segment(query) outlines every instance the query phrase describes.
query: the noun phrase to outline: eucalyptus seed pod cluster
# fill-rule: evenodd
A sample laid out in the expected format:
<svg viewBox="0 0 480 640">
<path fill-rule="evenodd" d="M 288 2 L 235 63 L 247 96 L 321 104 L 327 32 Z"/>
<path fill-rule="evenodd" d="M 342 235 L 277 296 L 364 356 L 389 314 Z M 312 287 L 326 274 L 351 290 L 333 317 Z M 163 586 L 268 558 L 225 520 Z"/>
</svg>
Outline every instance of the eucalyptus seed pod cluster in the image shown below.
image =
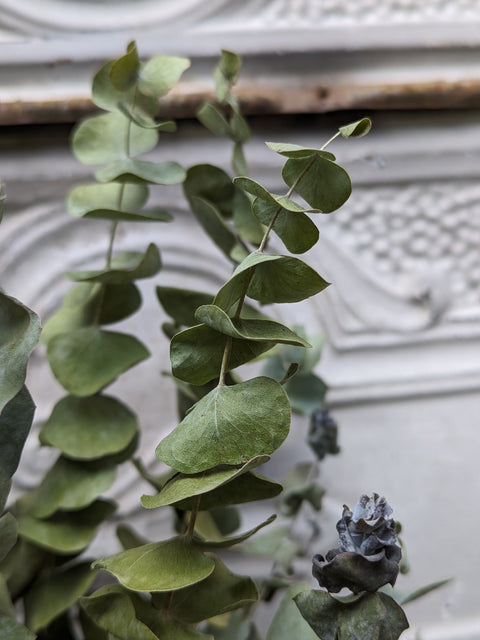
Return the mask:
<svg viewBox="0 0 480 640">
<path fill-rule="evenodd" d="M 326 588 L 329 592 L 336 593 L 345 587 L 356 593 L 364 591 L 374 592 L 387 583 L 394 585 L 399 572 L 399 565 L 401 558 L 401 549 L 398 544 L 395 521 L 392 517 L 393 510 L 384 498 L 375 493 L 371 496 L 362 495 L 352 512 L 348 507 L 344 506 L 342 517 L 336 525 L 339 536 L 339 547 L 327 552 L 325 557 L 319 554 L 314 556 L 312 573 L 322 587 Z"/>
</svg>

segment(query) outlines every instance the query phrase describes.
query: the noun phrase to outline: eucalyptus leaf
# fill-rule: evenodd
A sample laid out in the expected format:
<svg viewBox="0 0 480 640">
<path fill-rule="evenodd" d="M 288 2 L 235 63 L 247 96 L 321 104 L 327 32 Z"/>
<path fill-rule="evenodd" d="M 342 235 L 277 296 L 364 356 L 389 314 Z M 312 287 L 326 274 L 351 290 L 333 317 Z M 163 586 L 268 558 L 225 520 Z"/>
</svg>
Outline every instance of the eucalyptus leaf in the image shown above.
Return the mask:
<svg viewBox="0 0 480 640">
<path fill-rule="evenodd" d="M 197 110 L 196 115 L 197 119 L 212 133 L 217 136 L 226 137 L 230 136 L 232 132 L 230 125 L 224 116 L 217 107 L 210 103 L 205 103 Z"/>
<path fill-rule="evenodd" d="M 22 515 L 18 518 L 19 536 L 43 548 L 61 555 L 68 555 L 81 552 L 89 545 L 96 533 L 98 526 L 115 511 L 115 506 L 111 501 L 97 500 L 85 509 L 67 512 L 59 512 L 48 519 L 42 520 Z"/>
<path fill-rule="evenodd" d="M 135 113 L 151 118 L 157 113 L 159 107 L 158 100 L 154 97 L 145 95 L 137 91 L 136 84 L 125 91 L 118 90 L 113 85 L 110 77 L 110 73 L 115 61 L 110 61 L 101 67 L 99 71 L 95 74 L 92 85 L 92 98 L 94 103 L 99 107 L 108 111 L 122 111 L 122 105 L 134 105 Z"/>
<path fill-rule="evenodd" d="M 127 53 L 119 59 L 114 61 L 109 71 L 110 81 L 115 88 L 120 91 L 125 91 L 131 88 L 136 83 L 140 66 L 140 62 L 135 42 L 130 42 L 127 48 Z"/>
<path fill-rule="evenodd" d="M 365 135 L 370 131 L 372 124 L 369 118 L 366 117 L 354 122 L 343 126 L 339 127 L 339 131 L 344 138 L 355 137 L 361 137 Z"/>
<path fill-rule="evenodd" d="M 288 143 L 284 143 L 266 142 L 266 145 L 272 150 L 280 154 L 289 158 L 296 158 L 309 157 L 313 155 L 318 155 L 331 161 L 335 161 L 335 157 L 332 153 L 319 149 L 310 148 Z"/>
<path fill-rule="evenodd" d="M 170 504 L 180 509 L 188 510 L 192 508 L 194 502 L 193 497 L 201 495 L 200 509 L 209 509 L 215 506 L 237 503 L 236 497 L 240 498 L 237 502 L 242 502 L 274 496 L 281 491 L 281 486 L 265 479 L 267 487 L 263 483 L 259 476 L 247 472 L 269 460 L 269 456 L 258 456 L 240 467 L 222 467 L 197 474 L 177 474 L 167 481 L 156 496 L 142 496 L 142 505 L 146 508 L 154 508 Z M 254 490 L 251 497 L 248 492 L 241 492 L 250 486 L 254 488 L 257 477 L 261 486 L 262 497 L 256 498 Z M 231 499 L 225 502 L 225 496 L 227 500 L 231 490 Z M 220 487 L 225 490 L 219 492 Z M 265 494 L 270 491 L 270 496 Z M 241 482 L 247 478 L 247 482 Z M 217 502 L 217 494 L 220 499 Z M 238 481 L 240 486 L 236 486 Z"/>
<path fill-rule="evenodd" d="M 230 85 L 234 85 L 237 81 L 241 66 L 241 57 L 236 53 L 226 49 L 222 49 L 219 63 L 217 68 L 219 70 Z"/>
<path fill-rule="evenodd" d="M 35 406 L 27 389 L 24 385 L 20 390 L 4 407 L 0 415 L 0 512 L 2 511 L 7 499 L 10 488 L 11 479 L 18 466 L 23 448 L 32 423 L 35 410 Z"/>
<path fill-rule="evenodd" d="M 76 187 L 70 192 L 67 204 L 69 213 L 76 217 L 86 217 L 93 212 L 100 211 L 117 211 L 120 213 L 128 213 L 132 215 L 145 204 L 148 198 L 148 188 L 145 184 L 139 183 L 129 183 L 120 181 L 109 184 L 93 184 L 83 185 Z"/>
<path fill-rule="evenodd" d="M 103 269 L 88 271 L 66 272 L 67 277 L 74 281 L 97 282 L 108 284 L 123 284 L 134 280 L 152 277 L 157 274 L 161 267 L 161 260 L 158 248 L 152 242 L 147 248 L 144 254 L 137 252 L 123 252 L 114 257 L 111 262 L 111 266 Z"/>
<path fill-rule="evenodd" d="M 18 598 L 33 581 L 49 559 L 49 555 L 47 551 L 19 537 L 15 545 L 3 561 L 1 567 L 1 574 L 7 581 L 8 590 L 12 599 Z"/>
<path fill-rule="evenodd" d="M 265 232 L 265 229 L 253 212 L 249 197 L 238 188 L 233 200 L 233 219 L 236 230 L 241 238 L 257 246 L 261 243 Z"/>
<path fill-rule="evenodd" d="M 0 291 L 0 360 L 2 364 L 0 368 L 0 413 L 10 400 L 19 393 L 23 386 L 25 380 L 27 361 L 39 338 L 40 332 L 40 320 L 36 314 L 13 298 L 6 295 Z"/>
<path fill-rule="evenodd" d="M 11 599 L 6 580 L 3 574 L 0 572 L 0 617 L 3 616 L 14 619 L 16 618 L 16 611 Z"/>
<path fill-rule="evenodd" d="M 295 213 L 283 208 L 279 208 L 277 204 L 270 203 L 257 197 L 252 205 L 253 211 L 259 221 L 265 225 L 269 225 L 274 219 L 273 230 L 281 239 L 284 243 L 287 249 L 292 253 L 303 253 L 307 251 L 317 243 L 319 236 L 319 232 L 316 226 L 309 217 L 300 211 Z"/>
<path fill-rule="evenodd" d="M 35 640 L 36 636 L 24 626 L 8 616 L 0 615 L 0 640 Z"/>
<path fill-rule="evenodd" d="M 91 117 L 81 122 L 74 130 L 72 138 L 72 149 L 77 159 L 84 164 L 93 165 L 109 163 L 127 156 L 135 156 L 151 151 L 158 143 L 158 132 L 154 129 L 148 129 L 139 126 L 133 122 L 122 113 L 118 112 L 113 112 L 107 114 Z"/>
<path fill-rule="evenodd" d="M 201 323 L 178 333 L 172 339 L 170 347 L 170 354 L 173 375 L 179 379 L 197 385 L 202 385 L 219 377 L 226 344 L 229 337 Z M 267 341 L 258 341 L 233 338 L 228 366 L 229 371 L 254 359 L 271 348 L 275 344 Z"/>
<path fill-rule="evenodd" d="M 258 591 L 252 579 L 246 576 L 239 576 L 232 573 L 218 557 L 214 557 L 215 565 L 214 571 L 204 580 L 196 585 L 179 590 L 175 592 L 170 604 L 169 611 L 172 616 L 186 623 L 193 624 L 223 613 L 254 603 L 258 600 Z"/>
<path fill-rule="evenodd" d="M 195 311 L 199 306 L 206 304 L 210 304 L 214 298 L 213 294 L 205 293 L 192 290 L 165 286 L 156 286 L 156 295 L 165 312 L 174 320 L 177 325 L 190 327 L 196 324 Z"/>
<path fill-rule="evenodd" d="M 129 589 L 142 592 L 167 592 L 180 589 L 203 580 L 211 574 L 215 565 L 214 561 L 203 553 L 191 542 L 184 537 L 180 536 L 161 542 L 148 544 L 123 551 L 117 554 L 100 560 L 94 563 L 94 568 L 102 568 L 114 575 L 120 583 Z"/>
<path fill-rule="evenodd" d="M 158 458 L 173 468 L 184 473 L 197 473 L 221 464 L 240 465 L 259 455 L 269 455 L 278 448 L 287 436 L 290 423 L 290 407 L 286 394 L 278 383 L 269 378 L 259 377 L 230 387 L 224 386 L 218 387 L 201 399 L 186 416 L 177 428 L 158 444 L 156 452 Z"/>
<path fill-rule="evenodd" d="M 158 98 L 165 95 L 177 84 L 185 70 L 190 67 L 190 61 L 186 58 L 170 56 L 157 56 L 150 59 L 141 69 L 138 84 L 140 91 L 145 95 Z"/>
<path fill-rule="evenodd" d="M 218 619 L 211 620 L 207 626 L 207 631 L 214 633 L 215 640 L 261 640 L 254 624 L 251 620 L 245 620 L 243 611 L 239 611 L 228 615 L 227 626 L 214 624 L 212 623 Z M 222 616 L 221 619 L 222 621 L 225 616 Z"/>
<path fill-rule="evenodd" d="M 302 592 L 310 591 L 310 587 L 305 584 L 295 584 L 289 588 L 280 603 L 270 625 L 266 636 L 266 640 L 317 640 L 318 636 L 304 619 L 300 613 L 293 599 L 293 597 Z"/>
<path fill-rule="evenodd" d="M 409 627 L 408 622 L 400 606 L 383 593 L 371 593 L 365 594 L 351 601 L 342 601 L 334 598 L 324 591 L 313 591 L 308 592 L 304 591 L 297 595 L 294 599 L 302 615 L 321 640 L 336 640 L 340 637 L 344 640 L 398 640 L 402 632 Z"/>
<path fill-rule="evenodd" d="M 157 121 L 144 112 L 137 110 L 134 104 L 132 107 L 123 102 L 119 102 L 118 108 L 121 113 L 141 127 L 149 129 L 156 129 L 161 132 L 171 133 L 176 131 L 177 127 L 174 121 Z"/>
<path fill-rule="evenodd" d="M 109 182 L 115 180 L 127 180 L 132 177 L 149 183 L 163 185 L 176 184 L 182 182 L 185 178 L 186 174 L 184 169 L 176 162 L 171 161 L 159 162 L 159 163 L 147 161 L 137 160 L 133 158 L 122 158 L 114 161 L 96 172 L 95 176 L 98 181 L 103 182 Z"/>
<path fill-rule="evenodd" d="M 0 518 L 0 564 L 14 546 L 16 542 L 18 533 L 18 529 L 16 521 L 12 514 L 7 512 L 2 516 Z"/>
<path fill-rule="evenodd" d="M 72 510 L 80 509 L 89 505 L 111 487 L 116 477 L 116 467 L 112 465 L 98 468 L 87 463 L 68 459 L 61 455 L 47 473 L 38 488 L 31 493 L 21 497 L 17 503 L 17 508 L 36 518 L 47 518 L 59 509 Z"/>
<path fill-rule="evenodd" d="M 184 192 L 186 197 L 190 202 L 192 198 L 198 198 L 210 202 L 218 208 L 223 217 L 228 218 L 232 216 L 234 201 L 236 190 L 231 178 L 221 169 L 215 166 L 207 164 L 196 165 L 188 169 L 187 176 L 183 185 Z"/>
<path fill-rule="evenodd" d="M 346 171 L 334 162 L 317 153 L 311 156 L 296 158 L 289 158 L 285 164 L 282 172 L 282 176 L 287 185 L 294 188 L 297 193 L 311 206 L 325 213 L 329 213 L 337 209 L 344 204 L 349 197 L 352 189 L 350 179 Z"/>
<path fill-rule="evenodd" d="M 247 122 L 238 110 L 234 110 L 231 117 L 231 121 L 232 137 L 235 141 L 240 143 L 244 143 L 248 141 L 250 137 L 250 129 Z"/>
<path fill-rule="evenodd" d="M 232 153 L 232 165 L 233 169 L 237 176 L 245 175 L 248 171 L 247 164 L 244 153 L 243 148 L 243 144 L 240 142 L 235 142 Z"/>
<path fill-rule="evenodd" d="M 35 632 L 45 628 L 56 618 L 74 604 L 90 587 L 97 573 L 92 571 L 88 562 L 78 564 L 49 576 L 36 582 L 26 595 L 25 600 L 25 619 L 28 627 Z"/>
<path fill-rule="evenodd" d="M 128 407 L 115 398 L 109 396 L 99 395 L 85 398 L 81 398 L 70 395 L 63 398 L 56 404 L 49 418 L 43 426 L 39 437 L 42 444 L 56 447 L 68 457 L 81 460 L 89 460 L 117 453 L 123 450 L 132 440 L 137 432 L 137 418 Z"/>
<path fill-rule="evenodd" d="M 314 374 L 306 374 L 308 375 L 297 374 L 296 376 L 287 381 L 284 388 L 289 398 L 293 411 L 301 415 L 309 416 L 312 412 L 323 404 L 327 391 L 327 387 L 323 380 Z"/>
<path fill-rule="evenodd" d="M 210 202 L 197 197 L 192 196 L 189 201 L 193 212 L 205 231 L 214 243 L 230 258 L 235 255 L 238 258 L 242 259 L 248 255 L 248 251 L 245 246 L 240 243 L 236 235 L 223 219 L 218 209 Z"/>
<path fill-rule="evenodd" d="M 47 357 L 53 373 L 62 386 L 70 393 L 77 396 L 89 396 L 96 393 L 114 381 L 118 376 L 146 358 L 150 355 L 145 346 L 134 337 L 129 335 L 115 332 L 110 332 L 92 327 L 73 330 L 73 331 L 56 335 L 49 342 L 47 346 Z"/>
<path fill-rule="evenodd" d="M 211 539 L 207 539 L 199 536 L 195 536 L 195 542 L 199 547 L 216 548 L 227 548 L 243 542 L 257 533 L 261 529 L 270 524 L 278 517 L 274 514 L 258 525 L 251 529 L 241 534 L 238 534 L 234 536 Z"/>
<path fill-rule="evenodd" d="M 203 305 L 197 309 L 195 315 L 198 320 L 209 326 L 219 332 L 236 339 L 251 340 L 263 342 L 280 343 L 286 343 L 307 348 L 311 345 L 287 327 L 279 323 L 270 320 L 233 318 L 229 317 L 227 313 L 215 305 Z"/>
</svg>

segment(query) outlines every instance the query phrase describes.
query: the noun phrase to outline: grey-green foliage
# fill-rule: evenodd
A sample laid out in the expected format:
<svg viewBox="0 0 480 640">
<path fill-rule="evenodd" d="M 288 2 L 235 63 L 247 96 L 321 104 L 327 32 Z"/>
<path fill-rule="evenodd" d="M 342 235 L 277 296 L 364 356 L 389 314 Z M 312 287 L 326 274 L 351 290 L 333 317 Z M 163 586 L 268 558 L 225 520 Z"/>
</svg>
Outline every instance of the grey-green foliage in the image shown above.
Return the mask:
<svg viewBox="0 0 480 640">
<path fill-rule="evenodd" d="M 53 374 L 69 394 L 59 401 L 40 432 L 41 444 L 59 449 L 60 455 L 37 489 L 17 501 L 19 539 L 12 547 L 17 527 L 9 517 L 0 521 L 7 534 L 0 576 L 14 597 L 25 596 L 26 624 L 46 640 L 53 640 L 59 632 L 73 638 L 66 611 L 89 588 L 98 568 L 110 573 L 118 581 L 81 598 L 79 620 L 86 638 L 143 640 L 258 639 L 256 628 L 235 611 L 251 607 L 260 597 L 251 578 L 232 574 L 214 550 L 241 544 L 274 520 L 273 516 L 241 534 L 235 532 L 240 522 L 233 505 L 277 495 L 281 486 L 252 470 L 279 448 L 289 432 L 291 408 L 284 384 L 288 383 L 293 399 L 295 374 L 316 382 L 311 366 L 288 362 L 282 378 L 266 375 L 242 380 L 236 369 L 275 348 L 312 349 L 302 333 L 282 325 L 259 310 L 258 305 L 300 302 L 324 290 L 330 284 L 298 256 L 314 246 L 319 238 L 314 216 L 338 209 L 351 195 L 351 179 L 329 151 L 293 145 L 269 142 L 270 149 L 284 157 L 285 194 L 277 195 L 248 177 L 243 146 L 250 134 L 234 90 L 240 68 L 240 57 L 224 50 L 214 74 L 217 103 L 204 105 L 197 116 L 213 133 L 232 139 L 234 182 L 223 169 L 205 164 L 185 170 L 175 162 L 156 163 L 140 158 L 156 146 L 160 133 L 175 131 L 175 123 L 155 121 L 159 101 L 177 82 L 190 63 L 186 59 L 159 55 L 143 64 L 133 42 L 123 56 L 104 65 L 93 79 L 92 101 L 105 112 L 82 121 L 73 131 L 72 148 L 79 161 L 97 167 L 95 183 L 76 187 L 69 196 L 68 209 L 75 217 L 110 220 L 111 230 L 103 267 L 66 274 L 76 283 L 59 310 L 46 324 L 44 340 Z M 96 561 L 91 569 L 73 559 L 86 549 L 104 520 L 112 514 L 116 506 L 100 497 L 113 481 L 117 464 L 133 457 L 139 434 L 137 419 L 121 401 L 103 392 L 116 378 L 150 355 L 148 349 L 134 336 L 102 328 L 126 318 L 139 309 L 141 301 L 135 280 L 155 276 L 162 267 L 159 250 L 152 244 L 140 252 L 116 253 L 114 241 L 118 223 L 171 221 L 168 211 L 147 208 L 149 185 L 168 185 L 183 181 L 186 199 L 203 229 L 236 268 L 218 292 L 194 292 L 163 285 L 157 288 L 158 299 L 172 320 L 164 329 L 171 337 L 172 372 L 178 388 L 181 422 L 156 448 L 157 457 L 172 468 L 160 478 L 152 476 L 137 462 L 137 467 L 158 493 L 141 499 L 147 508 L 171 507 L 177 518 L 177 533 L 164 541 L 148 541 L 123 528 L 118 533 L 125 550 Z M 21 392 L 23 369 L 33 340 L 24 330 L 33 317 L 20 313 L 6 339 L 19 350 L 12 362 L 18 369 L 7 402 Z M 298 469 L 283 506 L 292 515 L 303 500 L 319 508 L 322 495 Z M 366 134 L 371 124 L 365 119 L 340 128 L 335 136 L 356 137 Z M 276 560 L 287 570 L 298 549 L 293 543 L 280 549 Z M 288 253 L 268 253 L 270 234 L 277 233 Z M 25 627 L 9 620 L 13 637 L 32 637 Z M 203 621 L 223 614 L 229 616 L 223 629 L 212 620 L 205 628 Z M 11 601 L 2 597 L 0 615 L 12 615 Z M 306 403 L 297 396 L 297 409 L 307 412 Z M 368 607 L 378 608 L 385 601 L 380 597 Z M 315 383 L 312 393 L 325 392 Z"/>
</svg>

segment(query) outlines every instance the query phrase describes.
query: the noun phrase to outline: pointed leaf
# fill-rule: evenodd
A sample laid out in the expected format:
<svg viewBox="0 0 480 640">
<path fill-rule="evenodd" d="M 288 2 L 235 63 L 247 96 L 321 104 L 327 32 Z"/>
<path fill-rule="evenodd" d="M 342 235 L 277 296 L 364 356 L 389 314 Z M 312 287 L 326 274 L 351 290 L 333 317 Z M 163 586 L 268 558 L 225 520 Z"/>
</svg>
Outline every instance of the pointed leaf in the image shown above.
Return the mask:
<svg viewBox="0 0 480 640">
<path fill-rule="evenodd" d="M 252 536 L 264 527 L 269 525 L 278 517 L 274 514 L 258 525 L 244 533 L 229 537 L 210 540 L 211 539 L 204 539 L 199 537 L 195 537 L 195 542 L 199 547 L 218 548 L 227 548 L 243 542 Z"/>
<path fill-rule="evenodd" d="M 178 333 L 173 337 L 170 347 L 170 353 L 173 375 L 179 379 L 197 385 L 202 385 L 219 377 L 222 361 L 228 337 L 203 324 L 194 326 Z M 271 348 L 274 344 L 267 341 L 240 340 L 233 338 L 228 367 L 229 371 L 254 359 Z"/>
<path fill-rule="evenodd" d="M 119 254 L 112 260 L 110 268 L 90 271 L 68 272 L 66 274 L 70 279 L 76 281 L 99 282 L 107 284 L 123 284 L 134 280 L 152 277 L 161 269 L 161 261 L 158 249 L 154 244 L 150 244 L 144 254 L 137 252 L 126 252 Z"/>
<path fill-rule="evenodd" d="M 342 136 L 346 138 L 351 137 L 361 137 L 365 135 L 370 131 L 372 124 L 370 119 L 365 117 L 358 121 L 339 127 L 339 130 Z"/>
<path fill-rule="evenodd" d="M 49 342 L 47 348 L 47 357 L 53 373 L 62 386 L 73 395 L 82 396 L 89 396 L 96 393 L 114 381 L 118 376 L 146 358 L 150 355 L 145 346 L 134 337 L 126 334 L 105 331 L 92 327 L 88 327 L 56 335 Z"/>
<path fill-rule="evenodd" d="M 137 80 L 138 74 L 140 67 L 140 62 L 135 42 L 130 42 L 127 48 L 127 53 L 119 59 L 114 61 L 109 72 L 109 76 L 112 84 L 118 91 L 125 91 L 131 88 Z"/>
<path fill-rule="evenodd" d="M 278 383 L 268 378 L 259 377 L 230 387 L 224 386 L 218 387 L 201 399 L 186 416 L 179 426 L 158 445 L 156 452 L 158 458 L 173 468 L 185 473 L 197 473 L 221 464 L 242 464 L 259 455 L 268 455 L 278 448 L 288 434 L 290 419 L 290 407 L 285 393 Z"/>
<path fill-rule="evenodd" d="M 291 158 L 299 158 L 311 156 L 317 154 L 327 159 L 334 161 L 335 157 L 332 153 L 318 149 L 303 147 L 295 144 L 285 143 L 266 142 L 266 145 L 272 150 L 284 156 Z"/>
<path fill-rule="evenodd" d="M 345 602 L 334 598 L 324 591 L 305 591 L 297 595 L 294 599 L 302 615 L 318 636 L 324 640 L 336 640 L 340 637 L 344 640 L 398 640 L 399 636 L 409 625 L 401 608 L 390 598 L 384 594 L 378 593 L 366 594 L 352 601 Z"/>
<path fill-rule="evenodd" d="M 118 90 L 113 85 L 110 76 L 111 69 L 115 62 L 114 60 L 107 63 L 95 74 L 92 85 L 92 99 L 97 106 L 108 111 L 121 111 L 121 105 L 135 105 L 135 112 L 151 118 L 158 112 L 158 100 L 153 97 L 144 95 L 138 91 L 135 85 L 125 91 Z"/>
<path fill-rule="evenodd" d="M 223 137 L 227 137 L 231 135 L 231 129 L 229 124 L 222 113 L 221 113 L 217 107 L 210 103 L 205 103 L 195 114 L 198 120 L 212 133 L 217 136 Z"/>
<path fill-rule="evenodd" d="M 125 180 L 131 177 L 150 183 L 164 185 L 181 183 L 185 178 L 186 174 L 184 169 L 177 162 L 169 161 L 158 163 L 154 162 L 137 160 L 132 158 L 121 158 L 104 167 L 96 172 L 95 176 L 98 181 L 103 182 L 110 182 L 114 180 Z"/>
<path fill-rule="evenodd" d="M 77 159 L 82 163 L 95 165 L 113 162 L 128 155 L 135 156 L 151 151 L 156 145 L 158 141 L 158 132 L 154 129 L 147 129 L 139 126 L 120 112 L 112 113 L 96 116 L 84 120 L 75 128 L 72 138 L 72 149 Z"/>
<path fill-rule="evenodd" d="M 35 405 L 26 387 L 22 387 L 18 393 L 7 403 L 0 415 L 0 512 L 2 511 L 8 496 L 12 477 L 18 466 L 23 448 L 32 423 L 35 410 Z"/>
<path fill-rule="evenodd" d="M 32 633 L 24 626 L 11 618 L 0 614 L 0 640 L 35 640 L 36 636 Z"/>
<path fill-rule="evenodd" d="M 42 444 L 56 447 L 70 458 L 89 460 L 120 452 L 130 443 L 137 431 L 137 419 L 128 407 L 115 398 L 108 396 L 96 395 L 92 397 L 80 398 L 73 396 L 67 396 L 61 399 L 55 406 L 51 415 L 44 425 L 40 433 L 40 440 Z M 81 466 L 80 464 L 76 469 L 80 473 Z"/>
<path fill-rule="evenodd" d="M 189 200 L 193 211 L 197 219 L 214 243 L 230 258 L 234 255 L 238 256 L 240 250 L 241 260 L 248 255 L 248 250 L 238 241 L 237 237 L 230 227 L 226 224 L 217 208 L 212 203 L 197 197 L 192 196 Z"/>
<path fill-rule="evenodd" d="M 57 617 L 76 603 L 77 599 L 89 589 L 97 573 L 90 569 L 90 562 L 85 562 L 49 576 L 35 583 L 33 587 L 27 592 L 25 599 L 25 615 L 26 623 L 31 630 L 35 632 L 45 628 Z"/>
<path fill-rule="evenodd" d="M 171 591 L 180 589 L 203 580 L 211 574 L 215 565 L 214 561 L 199 550 L 183 536 L 161 542 L 148 544 L 130 549 L 100 560 L 95 563 L 93 567 L 105 569 L 114 575 L 120 583 L 129 589 L 142 592 L 157 591 Z"/>
<path fill-rule="evenodd" d="M 240 56 L 234 52 L 226 49 L 222 49 L 221 56 L 218 66 L 218 68 L 228 82 L 232 85 L 236 83 L 240 70 L 242 61 Z"/>
<path fill-rule="evenodd" d="M 296 584 L 289 588 L 279 605 L 267 633 L 266 640 L 293 640 L 317 640 L 318 636 L 312 629 L 302 616 L 292 597 L 302 592 L 306 591 L 310 591 L 310 586 L 302 584 Z"/>
<path fill-rule="evenodd" d="M 178 82 L 184 71 L 190 67 L 190 61 L 186 58 L 167 56 L 158 56 L 150 59 L 141 69 L 138 84 L 140 91 L 147 96 L 161 97 L 168 93 Z"/>
<path fill-rule="evenodd" d="M 10 400 L 19 393 L 23 386 L 25 380 L 27 361 L 39 338 L 40 332 L 40 321 L 37 315 L 14 299 L 0 292 L 0 359 L 1 363 L 0 372 L 0 412 Z"/>
<path fill-rule="evenodd" d="M 230 489 L 239 482 L 242 486 L 238 488 L 233 487 L 232 493 L 240 497 L 239 502 L 254 500 L 256 496 L 251 496 L 246 493 L 242 495 L 240 489 L 245 489 L 245 483 L 241 480 L 250 479 L 246 484 L 254 485 L 257 475 L 246 473 L 251 469 L 269 460 L 269 456 L 259 456 L 248 462 L 240 468 L 233 467 L 227 468 L 223 467 L 196 474 L 187 475 L 183 474 L 177 474 L 167 481 L 158 494 L 154 496 L 142 496 L 142 505 L 146 508 L 154 508 L 170 504 L 180 509 L 189 510 L 193 507 L 193 496 L 201 495 L 202 499 L 199 506 L 200 509 L 209 509 L 213 507 L 238 502 L 234 499 L 227 502 L 220 499 L 217 506 L 216 498 L 219 493 L 228 494 Z M 281 492 L 281 486 L 271 482 L 274 494 Z M 224 492 L 218 492 L 222 486 Z M 261 487 L 265 493 L 265 487 Z"/>
<path fill-rule="evenodd" d="M 203 581 L 196 585 L 175 592 L 171 601 L 169 610 L 172 616 L 186 623 L 193 624 L 223 613 L 254 603 L 258 600 L 258 591 L 253 581 L 248 577 L 233 574 L 218 557 L 214 557 L 215 567 L 213 572 Z"/>
<path fill-rule="evenodd" d="M 227 313 L 215 305 L 203 305 L 197 309 L 195 316 L 200 321 L 219 332 L 237 339 L 260 341 L 261 342 L 285 343 L 305 347 L 310 347 L 310 344 L 287 327 L 274 321 L 255 319 L 230 318 Z"/>
<path fill-rule="evenodd" d="M 12 514 L 6 513 L 0 517 L 0 564 L 16 543 L 18 533 L 18 529 L 16 521 Z"/>
<path fill-rule="evenodd" d="M 61 455 L 47 473 L 40 485 L 35 491 L 22 497 L 17 503 L 17 508 L 36 518 L 47 518 L 59 509 L 74 510 L 86 507 L 110 488 L 116 478 L 116 467 L 112 465 L 98 468 L 87 463 L 66 459 Z"/>
<path fill-rule="evenodd" d="M 288 159 L 283 168 L 282 175 L 287 185 L 291 187 L 295 185 L 295 191 L 311 206 L 325 213 L 329 213 L 337 209 L 344 204 L 351 194 L 351 184 L 349 176 L 343 168 L 318 153 L 310 157 L 292 158 Z"/>
<path fill-rule="evenodd" d="M 62 555 L 68 555 L 78 553 L 87 547 L 95 536 L 98 526 L 115 511 L 115 504 L 102 500 L 98 500 L 85 509 L 69 512 L 60 512 L 45 520 L 36 519 L 29 516 L 20 516 L 18 520 L 19 535 L 36 545 Z"/>
<path fill-rule="evenodd" d="M 319 237 L 319 232 L 316 226 L 305 213 L 301 212 L 294 213 L 282 208 L 280 210 L 277 204 L 269 203 L 257 197 L 252 205 L 254 213 L 260 222 L 268 226 L 273 218 L 275 217 L 273 229 L 283 242 L 288 250 L 293 253 L 303 253 L 315 245 Z"/>
<path fill-rule="evenodd" d="M 213 301 L 213 294 L 206 293 L 190 290 L 164 286 L 157 286 L 156 291 L 157 297 L 164 310 L 175 322 L 178 326 L 192 326 L 196 324 L 195 311 L 200 305 L 209 304 Z"/>
</svg>

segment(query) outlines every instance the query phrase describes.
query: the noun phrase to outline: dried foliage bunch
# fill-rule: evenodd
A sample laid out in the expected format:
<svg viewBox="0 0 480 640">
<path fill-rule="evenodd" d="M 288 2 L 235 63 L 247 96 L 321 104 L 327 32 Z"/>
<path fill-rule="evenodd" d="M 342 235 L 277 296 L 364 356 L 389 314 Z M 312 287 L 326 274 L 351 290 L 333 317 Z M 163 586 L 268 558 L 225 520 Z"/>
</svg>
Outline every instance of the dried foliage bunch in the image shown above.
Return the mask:
<svg viewBox="0 0 480 640">
<path fill-rule="evenodd" d="M 300 328 L 290 329 L 266 315 L 259 305 L 297 303 L 326 289 L 328 282 L 297 256 L 316 245 L 319 231 L 311 218 L 337 210 L 351 195 L 350 177 L 326 148 L 333 139 L 364 136 L 371 127 L 368 118 L 343 127 L 319 150 L 285 143 L 267 143 L 270 149 L 284 158 L 285 195 L 276 195 L 248 176 L 243 148 L 250 131 L 232 91 L 241 66 L 238 55 L 225 51 L 215 72 L 217 103 L 202 106 L 197 117 L 215 134 L 232 139 L 234 180 L 222 169 L 205 163 L 185 170 L 177 163 L 138 159 L 157 145 L 159 132 L 174 132 L 175 123 L 156 121 L 159 99 L 172 89 L 190 64 L 186 58 L 159 56 L 142 63 L 133 42 L 124 56 L 103 66 L 93 79 L 93 101 L 105 113 L 88 118 L 76 127 L 72 140 L 74 154 L 83 163 L 103 166 L 95 172 L 96 182 L 73 189 L 67 205 L 72 216 L 112 221 L 104 268 L 66 273 L 75 284 L 41 333 L 51 370 L 66 392 L 40 430 L 40 443 L 59 452 L 56 460 L 36 489 L 18 499 L 0 518 L 0 639 L 177 640 L 253 640 L 260 637 L 250 615 L 260 597 L 267 601 L 278 588 L 289 588 L 266 638 L 396 639 L 407 622 L 391 596 L 372 594 L 382 585 L 368 581 L 378 566 L 371 559 L 381 555 L 398 568 L 399 556 L 387 505 L 374 497 L 341 518 L 341 548 L 326 562 L 315 557 L 314 574 L 331 592 L 353 584 L 351 579 L 339 583 L 338 565 L 355 572 L 355 600 L 346 602 L 293 583 L 293 560 L 305 551 L 289 537 L 290 528 L 276 530 L 268 545 L 277 567 L 259 586 L 251 577 L 232 574 L 220 556 L 221 550 L 242 543 L 253 554 L 263 550 L 249 538 L 272 522 L 274 515 L 242 534 L 235 505 L 279 496 L 283 487 L 257 471 L 283 443 L 290 429 L 291 409 L 307 415 L 322 404 L 325 386 L 313 371 L 321 346 L 315 338 L 313 348 Z M 171 469 L 154 478 L 134 456 L 140 434 L 136 414 L 120 400 L 105 391 L 121 374 L 149 356 L 148 348 L 132 335 L 106 328 L 137 312 L 142 303 L 136 280 L 153 277 L 161 270 L 160 252 L 153 243 L 142 252 L 115 252 L 115 235 L 119 223 L 170 222 L 170 213 L 146 206 L 150 186 L 181 183 L 192 212 L 213 241 L 232 263 L 233 273 L 215 295 L 163 285 L 156 288 L 159 301 L 171 320 L 162 327 L 171 341 L 171 370 L 177 389 L 180 424 L 157 445 L 156 457 Z M 0 507 L 4 510 L 9 490 L 34 413 L 34 404 L 24 386 L 26 362 L 40 335 L 39 317 L 1 292 L 0 451 Z M 117 532 L 123 551 L 92 562 L 87 550 L 98 529 L 115 512 L 115 504 L 101 496 L 113 485 L 119 464 L 131 460 L 157 493 L 140 498 L 145 509 L 171 508 L 177 532 L 168 539 L 149 542 L 124 525 Z M 297 466 L 286 478 L 279 512 L 295 521 L 304 502 L 319 510 L 323 491 L 316 483 L 317 463 L 328 453 L 337 453 L 336 425 L 322 408 L 313 417 L 309 440 L 317 462 Z M 263 374 L 243 380 L 236 371 L 239 366 L 268 354 Z M 281 255 L 267 251 L 271 234 L 276 234 L 289 252 Z M 364 572 L 358 558 L 368 566 L 367 587 L 358 574 Z"/>
</svg>

